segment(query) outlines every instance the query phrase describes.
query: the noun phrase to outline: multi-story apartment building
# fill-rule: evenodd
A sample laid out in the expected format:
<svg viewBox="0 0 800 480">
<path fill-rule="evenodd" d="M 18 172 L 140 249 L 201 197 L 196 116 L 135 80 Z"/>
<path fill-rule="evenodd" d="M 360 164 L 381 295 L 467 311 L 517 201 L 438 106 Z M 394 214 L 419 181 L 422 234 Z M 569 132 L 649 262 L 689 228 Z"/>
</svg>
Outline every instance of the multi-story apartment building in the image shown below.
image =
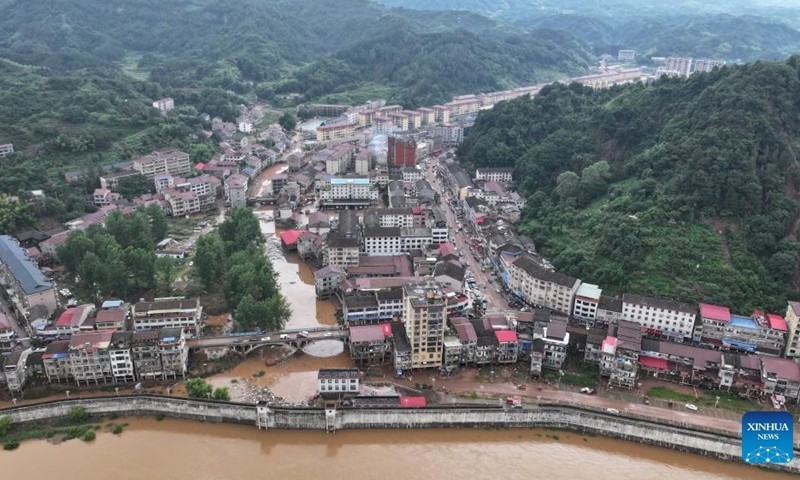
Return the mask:
<svg viewBox="0 0 800 480">
<path fill-rule="evenodd" d="M 328 298 L 334 294 L 338 288 L 339 283 L 341 279 L 345 278 L 346 274 L 345 270 L 341 267 L 336 265 L 329 265 L 315 271 L 314 270 L 315 290 L 317 298 L 322 299 Z"/>
<path fill-rule="evenodd" d="M 72 381 L 72 372 L 70 358 L 70 340 L 63 340 L 61 341 L 55 341 L 48 344 L 42 357 L 45 373 L 49 383 L 66 383 Z"/>
<path fill-rule="evenodd" d="M 731 317 L 730 309 L 727 307 L 701 303 L 698 304 L 699 310 L 699 320 L 695 328 L 694 335 L 694 339 L 700 342 L 704 346 L 715 348 L 720 348 L 722 344 L 722 339 L 725 335 L 726 327 L 730 323 Z"/>
<path fill-rule="evenodd" d="M 504 183 L 511 183 L 513 180 L 513 168 L 508 167 L 506 168 L 500 167 L 502 168 L 478 168 L 476 171 L 476 180 L 485 181 L 490 181 Z"/>
<path fill-rule="evenodd" d="M 122 198 L 120 194 L 112 192 L 109 189 L 99 188 L 94 190 L 92 197 L 93 204 L 97 206 L 103 206 L 118 202 Z"/>
<path fill-rule="evenodd" d="M 363 251 L 369 255 L 394 255 L 404 252 L 401 236 L 401 228 L 397 227 L 372 227 L 363 229 Z"/>
<path fill-rule="evenodd" d="M 174 109 L 174 99 L 170 97 L 166 97 L 153 102 L 152 106 L 157 109 L 163 113 L 166 113 Z"/>
<path fill-rule="evenodd" d="M 404 207 L 398 208 L 379 208 L 371 209 L 366 212 L 364 221 L 365 225 L 372 223 L 368 226 L 376 227 L 391 228 L 389 227 L 406 228 L 415 226 L 414 217 L 412 209 Z"/>
<path fill-rule="evenodd" d="M 227 204 L 233 208 L 246 206 L 246 194 L 248 186 L 249 178 L 241 174 L 237 173 L 228 177 L 225 182 L 225 199 Z"/>
<path fill-rule="evenodd" d="M 526 253 L 509 265 L 509 287 L 522 298 L 531 303 L 547 307 L 563 313 L 569 314 L 572 310 L 573 300 L 581 282 L 573 277 L 546 269 L 539 263 L 533 255 Z"/>
<path fill-rule="evenodd" d="M 694 340 L 706 347 L 729 350 L 735 350 L 752 353 L 756 352 L 777 355 L 781 354 L 785 349 L 788 326 L 784 318 L 776 314 L 765 314 L 759 311 L 754 312 L 750 317 L 738 315 L 732 315 L 728 307 L 700 303 L 699 308 L 699 320 L 694 331 Z"/>
<path fill-rule="evenodd" d="M 691 341 L 695 327 L 695 323 L 697 316 L 697 306 L 656 298 L 630 294 L 624 294 L 623 299 L 623 319 L 638 323 L 647 334 L 672 339 L 679 342 Z"/>
<path fill-rule="evenodd" d="M 700 58 L 695 60 L 693 72 L 711 72 L 715 68 L 720 68 L 724 66 L 726 62 L 724 60 L 708 59 Z"/>
<path fill-rule="evenodd" d="M 326 142 L 353 137 L 359 124 L 349 121 L 341 122 L 323 125 L 317 128 L 316 133 L 317 142 Z"/>
<path fill-rule="evenodd" d="M 630 388 L 635 387 L 638 373 L 639 357 L 642 345 L 642 333 L 638 323 L 623 320 L 616 324 L 610 324 L 608 332 L 608 336 L 603 340 L 600 355 L 600 375 L 609 378 L 609 385 Z"/>
<path fill-rule="evenodd" d="M 597 317 L 597 312 L 600 302 L 602 290 L 596 285 L 585 283 L 581 283 L 575 294 L 574 300 L 573 315 L 578 318 L 591 322 L 595 321 Z"/>
<path fill-rule="evenodd" d="M 202 319 L 202 308 L 198 298 L 190 299 L 179 297 L 170 297 L 168 298 L 157 298 L 151 302 L 139 302 L 133 305 L 131 313 L 134 331 L 157 330 L 162 328 L 179 327 L 184 329 L 188 337 L 199 336 Z"/>
<path fill-rule="evenodd" d="M 358 175 L 370 175 L 374 161 L 373 154 L 367 149 L 363 149 L 356 154 L 355 163 L 355 173 Z"/>
<path fill-rule="evenodd" d="M 785 352 L 785 356 L 788 358 L 797 359 L 800 355 L 800 302 L 790 301 L 788 303 L 785 319 L 787 326 L 787 334 Z"/>
<path fill-rule="evenodd" d="M 664 66 L 657 69 L 657 74 L 677 75 L 687 77 L 692 73 L 693 58 L 672 57 L 668 57 L 665 62 Z"/>
<path fill-rule="evenodd" d="M 378 201 L 379 193 L 377 187 L 371 181 L 369 177 L 359 177 L 353 178 L 347 177 L 345 178 L 331 178 L 329 184 L 319 191 L 320 204 L 329 207 L 365 207 L 376 204 Z"/>
<path fill-rule="evenodd" d="M 787 359 L 765 356 L 761 356 L 762 368 L 763 391 L 768 394 L 776 393 L 784 395 L 787 399 L 800 400 L 800 363 Z"/>
<path fill-rule="evenodd" d="M 155 176 L 166 173 L 175 176 L 188 175 L 191 171 L 191 162 L 188 153 L 176 149 L 157 151 L 145 156 L 138 158 L 133 161 L 133 169 L 139 173 L 150 179 L 154 179 Z"/>
<path fill-rule="evenodd" d="M 0 157 L 4 157 L 10 154 L 14 153 L 14 147 L 13 143 L 8 143 L 4 144 L 0 144 Z"/>
<path fill-rule="evenodd" d="M 324 159 L 327 173 L 333 175 L 343 175 L 353 166 L 353 162 L 355 158 L 355 146 L 348 144 L 341 144 L 332 149 L 323 150 L 317 153 L 314 157 L 316 159 Z"/>
<path fill-rule="evenodd" d="M 402 288 L 390 288 L 378 290 L 355 292 L 343 295 L 341 299 L 342 307 L 342 318 L 347 326 L 376 324 L 394 320 L 402 316 L 404 307 L 403 292 Z"/>
<path fill-rule="evenodd" d="M 542 334 L 534 333 L 534 338 L 543 341 L 543 355 L 541 358 L 541 367 L 556 370 L 560 370 L 566 357 L 569 340 L 569 333 L 567 330 L 567 323 L 566 319 L 552 317 L 548 325 L 543 330 Z"/>
<path fill-rule="evenodd" d="M 113 382 L 114 378 L 109 351 L 114 330 L 103 330 L 101 331 L 74 333 L 69 342 L 69 351 L 72 376 L 77 385 L 98 385 Z"/>
<path fill-rule="evenodd" d="M 448 119 L 442 121 L 445 123 L 451 119 L 463 117 L 478 112 L 481 107 L 481 100 L 475 95 L 464 95 L 462 96 L 456 96 L 452 102 L 448 102 L 444 106 L 449 112 Z"/>
<path fill-rule="evenodd" d="M 403 111 L 402 113 L 407 116 L 408 120 L 408 128 L 413 130 L 421 128 L 423 119 L 423 113 L 418 111 Z"/>
<path fill-rule="evenodd" d="M 353 266 L 358 266 L 359 262 L 360 234 L 357 213 L 353 210 L 340 210 L 336 228 L 329 232 L 327 240 L 327 247 L 324 256 L 324 260 L 326 264 L 345 268 Z"/>
<path fill-rule="evenodd" d="M 159 350 L 159 346 L 160 332 L 155 330 L 147 331 L 134 331 L 131 340 L 131 356 L 133 360 L 137 377 L 140 380 L 163 378 L 163 370 Z"/>
<path fill-rule="evenodd" d="M 384 365 L 388 363 L 392 360 L 393 333 L 390 323 L 382 323 L 371 325 L 351 326 L 349 329 L 349 348 L 351 357 L 356 365 L 360 367 L 367 367 L 377 365 Z"/>
<path fill-rule="evenodd" d="M 596 323 L 608 324 L 617 323 L 624 318 L 623 316 L 622 299 L 617 297 L 613 297 L 605 295 L 601 295 L 597 308 L 596 315 Z"/>
<path fill-rule="evenodd" d="M 394 255 L 424 248 L 433 244 L 433 238 L 431 233 L 431 229 L 425 228 L 371 227 L 373 228 L 365 228 L 363 232 L 364 252 L 370 255 Z"/>
<path fill-rule="evenodd" d="M 417 141 L 410 137 L 389 136 L 388 140 L 387 159 L 387 164 L 390 169 L 398 169 L 406 167 L 415 167 L 417 158 Z"/>
<path fill-rule="evenodd" d="M 122 383 L 132 382 L 136 380 L 136 373 L 131 350 L 133 333 L 129 331 L 116 331 L 112 334 L 108 351 L 111 363 L 111 370 L 115 382 Z"/>
<path fill-rule="evenodd" d="M 425 285 L 408 285 L 403 287 L 404 295 L 404 324 L 411 351 L 411 369 L 432 368 L 438 368 L 442 362 L 444 336 L 447 323 L 447 317 L 446 300 L 444 292 L 436 283 L 430 282 Z"/>
<path fill-rule="evenodd" d="M 421 107 L 416 110 L 421 114 L 421 126 L 429 126 L 433 125 L 436 121 L 436 112 L 433 108 Z"/>
<path fill-rule="evenodd" d="M 159 333 L 158 346 L 158 351 L 162 367 L 162 379 L 176 379 L 180 378 L 185 379 L 188 363 L 188 351 L 186 345 L 184 329 L 181 327 L 171 327 L 161 329 Z"/>
<path fill-rule="evenodd" d="M 37 266 L 31 261 L 13 238 L 7 235 L 0 235 L 0 284 L 10 291 L 10 295 L 14 308 L 27 317 L 30 309 L 40 305 L 46 308 L 48 316 L 54 313 L 57 307 L 57 297 L 54 285 L 48 280 Z"/>
<path fill-rule="evenodd" d="M 631 63 L 635 61 L 635 50 L 619 50 L 617 59 L 621 62 Z"/>
<path fill-rule="evenodd" d="M 17 393 L 23 390 L 28 379 L 28 368 L 27 366 L 28 358 L 32 351 L 30 348 L 26 349 L 18 348 L 11 351 L 9 355 L 4 359 L 3 368 L 3 373 L 7 388 L 13 393 Z"/>
</svg>

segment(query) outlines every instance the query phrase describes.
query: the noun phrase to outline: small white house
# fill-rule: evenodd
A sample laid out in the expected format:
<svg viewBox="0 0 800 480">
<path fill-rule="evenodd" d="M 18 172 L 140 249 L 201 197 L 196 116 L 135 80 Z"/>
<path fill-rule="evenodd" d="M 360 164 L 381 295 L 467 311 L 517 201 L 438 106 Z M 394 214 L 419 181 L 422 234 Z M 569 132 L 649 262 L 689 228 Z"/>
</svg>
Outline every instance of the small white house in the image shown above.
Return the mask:
<svg viewBox="0 0 800 480">
<path fill-rule="evenodd" d="M 340 395 L 346 393 L 357 395 L 360 390 L 360 375 L 358 369 L 320 369 L 318 375 L 318 393 L 323 396 Z"/>
</svg>

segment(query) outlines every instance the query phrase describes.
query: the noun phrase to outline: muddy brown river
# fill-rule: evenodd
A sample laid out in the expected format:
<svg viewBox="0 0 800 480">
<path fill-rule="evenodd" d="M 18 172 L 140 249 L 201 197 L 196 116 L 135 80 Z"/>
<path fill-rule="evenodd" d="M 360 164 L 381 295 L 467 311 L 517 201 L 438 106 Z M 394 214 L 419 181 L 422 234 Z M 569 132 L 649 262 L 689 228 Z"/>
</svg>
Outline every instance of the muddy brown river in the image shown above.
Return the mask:
<svg viewBox="0 0 800 480">
<path fill-rule="evenodd" d="M 728 479 L 777 480 L 788 476 L 741 465 L 721 462 L 698 456 L 597 437 L 584 437 L 570 433 L 539 430 L 401 430 L 341 431 L 336 433 L 283 431 L 259 431 L 255 427 L 212 424 L 167 419 L 159 422 L 151 418 L 133 418 L 124 420 L 130 424 L 120 436 L 104 432 L 92 443 L 74 440 L 55 445 L 42 441 L 28 441 L 12 452 L 0 451 L 0 477 L 30 480 L 79 479 L 151 480 L 274 479 L 309 479 L 352 480 L 365 479 L 406 480 L 440 478 L 527 480 L 535 479 L 650 480 Z"/>
</svg>

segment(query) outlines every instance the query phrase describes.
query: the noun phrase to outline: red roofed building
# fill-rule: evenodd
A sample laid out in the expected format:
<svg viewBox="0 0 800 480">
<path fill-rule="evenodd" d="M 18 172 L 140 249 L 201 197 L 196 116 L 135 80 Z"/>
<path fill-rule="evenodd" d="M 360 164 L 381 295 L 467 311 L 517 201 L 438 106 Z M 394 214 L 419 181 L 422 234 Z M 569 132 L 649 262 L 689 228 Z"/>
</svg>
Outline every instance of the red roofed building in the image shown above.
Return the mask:
<svg viewBox="0 0 800 480">
<path fill-rule="evenodd" d="M 300 235 L 307 230 L 285 230 L 280 233 L 280 237 L 282 242 L 283 247 L 289 250 L 295 250 L 297 247 L 297 241 Z"/>
<path fill-rule="evenodd" d="M 418 396 L 416 397 L 400 397 L 400 406 L 404 408 L 424 408 L 428 405 L 425 397 Z"/>
<path fill-rule="evenodd" d="M 72 336 L 69 345 L 70 360 L 73 366 L 72 375 L 78 385 L 105 384 L 113 381 L 113 375 L 109 350 L 114 330 L 101 330 L 96 332 L 77 333 Z"/>
<path fill-rule="evenodd" d="M 780 331 L 784 332 L 788 332 L 788 327 L 786 322 L 782 316 L 775 314 L 767 314 L 767 317 L 770 328 Z"/>
<path fill-rule="evenodd" d="M 494 333 L 498 343 L 497 350 L 497 363 L 516 363 L 518 358 L 519 346 L 517 335 L 515 331 L 511 330 L 495 330 Z"/>
<path fill-rule="evenodd" d="M 350 347 L 350 351 L 351 357 L 356 365 L 360 367 L 367 367 L 375 365 L 384 365 L 390 363 L 393 358 L 393 343 L 392 339 L 393 335 L 392 329 L 390 323 L 383 323 L 379 324 L 354 326 L 349 327 Z"/>
<path fill-rule="evenodd" d="M 702 345 L 720 349 L 727 325 L 731 322 L 731 313 L 729 307 L 700 303 L 698 305 L 700 313 L 700 324 L 696 327 L 694 337 L 700 337 L 700 341 Z"/>
</svg>

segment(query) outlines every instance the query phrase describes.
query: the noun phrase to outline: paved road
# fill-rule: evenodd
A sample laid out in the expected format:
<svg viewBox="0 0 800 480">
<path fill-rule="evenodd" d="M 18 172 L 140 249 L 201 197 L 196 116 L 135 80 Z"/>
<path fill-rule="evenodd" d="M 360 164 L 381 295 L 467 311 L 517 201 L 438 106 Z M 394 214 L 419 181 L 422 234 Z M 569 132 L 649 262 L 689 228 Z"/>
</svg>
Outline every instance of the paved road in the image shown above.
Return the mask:
<svg viewBox="0 0 800 480">
<path fill-rule="evenodd" d="M 475 278 L 476 285 L 483 293 L 489 304 L 487 311 L 509 311 L 508 303 L 495 289 L 496 284 L 492 284 L 490 275 L 483 271 L 482 266 L 473 254 L 469 244 L 470 239 L 475 237 L 467 236 L 464 232 L 456 233 L 458 221 L 449 200 L 453 198 L 450 190 L 435 176 L 438 168 L 438 159 L 430 158 L 426 171 L 428 181 L 439 194 L 443 200 L 442 205 L 446 214 L 447 222 L 453 232 L 454 243 L 460 253 L 464 255 L 464 261 Z"/>
</svg>

